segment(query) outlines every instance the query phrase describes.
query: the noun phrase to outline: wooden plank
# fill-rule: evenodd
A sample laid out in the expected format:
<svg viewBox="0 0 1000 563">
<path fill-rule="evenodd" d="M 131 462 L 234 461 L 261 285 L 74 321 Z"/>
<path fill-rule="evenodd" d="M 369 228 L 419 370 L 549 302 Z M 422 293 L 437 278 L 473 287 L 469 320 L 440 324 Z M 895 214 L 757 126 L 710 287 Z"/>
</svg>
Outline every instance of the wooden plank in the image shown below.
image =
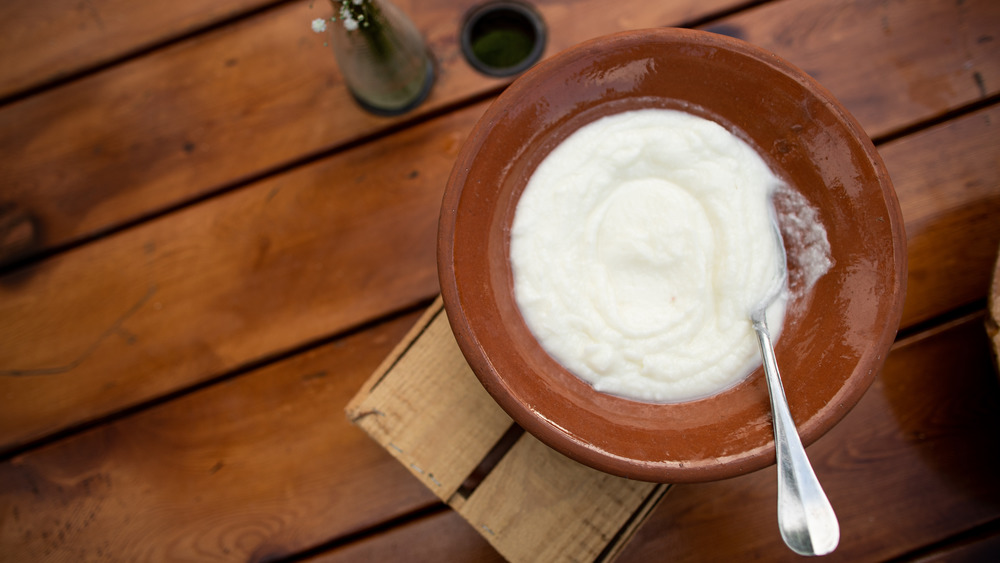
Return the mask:
<svg viewBox="0 0 1000 563">
<path fill-rule="evenodd" d="M 649 497 L 660 498 L 668 486 L 631 480 L 607 474 L 580 464 L 547 447 L 529 434 L 524 434 L 458 511 L 510 562 L 551 561 L 585 562 L 603 560 L 620 529 L 629 522 L 632 514 L 641 509 Z"/>
<path fill-rule="evenodd" d="M 1000 560 L 1000 532 L 995 524 L 987 529 L 970 537 L 963 536 L 956 540 L 948 542 L 944 545 L 908 558 L 911 563 L 951 563 L 966 562 L 970 563 L 995 561 Z"/>
<path fill-rule="evenodd" d="M 842 533 L 839 547 L 823 561 L 881 561 L 896 557 L 991 521 L 1000 516 L 999 450 L 990 446 L 1000 431 L 1000 387 L 990 358 L 980 313 L 942 330 L 931 331 L 900 344 L 891 352 L 884 370 L 860 403 L 839 425 L 809 448 L 810 457 L 840 519 Z M 672 487 L 670 502 L 661 503 L 621 556 L 620 562 L 643 561 L 669 553 L 672 561 L 701 561 L 708 552 L 717 560 L 761 559 L 771 561 L 793 561 L 799 558 L 784 546 L 777 531 L 775 471 L 771 468 L 722 482 Z"/>
<path fill-rule="evenodd" d="M 0 6 L 0 99 L 106 63 L 111 60 L 128 55 L 271 3 L 276 0 L 187 0 L 183 2 L 135 2 L 128 0 L 92 0 L 82 3 L 69 0 L 5 0 Z"/>
<path fill-rule="evenodd" d="M 7 561 L 67 560 L 72 561 L 263 561 L 285 557 L 437 503 L 433 495 L 388 454 L 345 418 L 341 409 L 418 317 L 411 314 L 226 382 L 202 390 L 0 463 L 0 559 Z"/>
<path fill-rule="evenodd" d="M 414 114 L 392 120 L 368 115 L 356 107 L 341 80 L 324 35 L 313 33 L 308 22 L 331 13 L 327 3 L 300 0 L 277 8 L 0 109 L 0 182 L 3 186 L 2 224 L 23 225 L 27 233 L 0 233 L 3 242 L 18 234 L 17 243 L 0 246 L 0 265 L 123 224 L 372 135 L 421 114 L 435 111 L 504 85 L 504 81 L 481 76 L 463 60 L 456 40 L 463 15 L 479 0 L 429 0 L 419 3 L 399 2 L 421 29 L 439 62 L 438 79 L 428 101 Z M 589 37 L 615 31 L 639 18 L 647 25 L 676 24 L 747 0 L 689 0 L 650 4 L 640 0 L 629 0 L 618 8 L 626 17 L 608 17 L 605 1 L 583 0 L 572 5 L 547 3 L 541 7 L 550 29 L 548 54 Z"/>
<path fill-rule="evenodd" d="M 879 2 L 848 0 L 813 2 L 785 0 L 767 4 L 713 25 L 710 29 L 741 38 L 775 52 L 809 73 L 826 87 L 853 113 L 870 135 L 875 137 L 904 128 L 920 115 L 932 115 L 996 94 L 1000 78 L 1000 4 L 992 0 L 963 0 L 955 2 L 912 2 L 893 0 Z"/>
<path fill-rule="evenodd" d="M 8 248 L 0 263 L 89 236 L 288 164 L 381 131 L 400 121 L 372 117 L 355 108 L 339 79 L 332 56 L 305 24 L 320 11 L 302 1 L 220 30 L 0 110 L 0 173 L 12 213 L 35 227 L 21 244 Z M 817 75 L 828 88 L 842 96 L 871 135 L 880 135 L 1000 91 L 997 41 L 984 41 L 996 27 L 996 4 L 987 0 L 969 0 L 958 11 L 937 9 L 938 3 L 891 3 L 892 34 L 880 27 L 881 16 L 862 3 L 827 0 L 818 3 L 785 1 L 726 20 L 715 26 L 765 45 Z M 616 16 L 610 18 L 604 1 L 584 0 L 572 3 L 546 3 L 540 6 L 551 31 L 548 54 L 586 38 L 636 26 L 674 25 L 739 3 L 734 0 L 653 3 L 631 0 L 616 5 Z M 431 97 L 418 113 L 433 111 L 502 86 L 503 82 L 478 76 L 462 59 L 455 40 L 462 12 L 475 0 L 433 0 L 411 11 L 439 60 L 442 71 Z M 920 60 L 920 68 L 900 69 L 909 60 Z M 811 33 L 830 24 L 836 33 Z M 929 49 L 934 56 L 910 58 Z M 902 104 L 916 92 L 918 100 Z M 924 90 L 949 95 L 923 95 Z"/>
<path fill-rule="evenodd" d="M 443 501 L 449 500 L 511 426 L 511 420 L 479 383 L 466 362 L 450 329 L 442 300 L 438 298 L 408 337 L 397 346 L 397 351 L 376 371 L 347 407 L 348 416 L 409 470 Z"/>
<path fill-rule="evenodd" d="M 501 563 L 506 561 L 488 542 L 454 511 L 450 510 L 394 528 L 381 534 L 360 540 L 307 559 L 305 563 L 352 563 L 362 561 L 378 562 L 401 561 L 412 563 L 468 562 L 485 563 Z"/>
<path fill-rule="evenodd" d="M 906 326 L 926 320 L 958 306 L 982 300 L 986 297 L 1000 242 L 1000 160 L 1000 105 L 988 108 L 883 146 L 879 148 L 898 193 L 908 239 L 907 249 L 909 262 L 908 287 L 902 324 Z"/>
<path fill-rule="evenodd" d="M 390 312 L 431 298 L 438 290 L 435 258 L 437 219 L 443 187 L 459 144 L 484 107 L 478 106 L 403 132 L 376 145 L 367 145 L 164 218 L 0 279 L 0 380 L 0 393 L 6 405 L 0 411 L 0 451 L 69 426 L 87 421 L 344 330 Z"/>
</svg>

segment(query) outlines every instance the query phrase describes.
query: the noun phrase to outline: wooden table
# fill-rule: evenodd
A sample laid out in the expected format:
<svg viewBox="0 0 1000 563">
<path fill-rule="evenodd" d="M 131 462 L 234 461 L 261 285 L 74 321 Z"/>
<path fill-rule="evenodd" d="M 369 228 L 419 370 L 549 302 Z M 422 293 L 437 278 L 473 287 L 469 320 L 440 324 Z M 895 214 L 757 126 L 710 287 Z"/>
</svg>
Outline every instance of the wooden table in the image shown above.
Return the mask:
<svg viewBox="0 0 1000 563">
<path fill-rule="evenodd" d="M 352 103 L 322 37 L 310 31 L 309 20 L 330 14 L 326 3 L 310 0 L 52 1 L 6 0 L 0 8 L 0 557 L 5 561 L 164 560 L 463 561 L 500 559 L 482 537 L 343 415 L 345 405 L 436 296 L 435 236 L 440 198 L 456 152 L 476 119 L 508 82 L 482 76 L 465 63 L 456 44 L 459 25 L 474 0 L 399 1 L 425 35 L 438 63 L 438 78 L 429 100 L 409 115 L 389 119 L 366 114 Z M 992 0 L 943 1 L 742 0 L 535 1 L 550 29 L 547 56 L 591 37 L 640 26 L 690 26 L 732 35 L 772 50 L 810 73 L 832 91 L 862 123 L 886 161 L 904 211 L 910 267 L 906 305 L 899 337 L 882 373 L 854 411 L 808 450 L 842 522 L 842 543 L 829 560 L 972 560 L 1000 554 L 1000 389 L 984 326 L 986 299 L 1000 240 L 1000 5 Z M 672 487 L 620 556 L 619 561 L 795 559 L 780 541 L 775 522 L 774 468 L 730 480 Z"/>
</svg>

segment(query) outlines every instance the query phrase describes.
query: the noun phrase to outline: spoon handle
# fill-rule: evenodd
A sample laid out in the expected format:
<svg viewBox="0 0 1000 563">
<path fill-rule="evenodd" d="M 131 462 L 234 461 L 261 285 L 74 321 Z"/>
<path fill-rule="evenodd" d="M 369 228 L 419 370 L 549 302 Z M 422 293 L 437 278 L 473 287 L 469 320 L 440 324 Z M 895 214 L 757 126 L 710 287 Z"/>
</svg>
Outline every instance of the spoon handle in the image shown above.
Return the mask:
<svg viewBox="0 0 1000 563">
<path fill-rule="evenodd" d="M 837 518 L 809 462 L 791 416 L 780 378 L 770 337 L 765 320 L 761 318 L 754 321 L 753 325 L 760 346 L 772 410 L 778 473 L 778 523 L 782 537 L 789 548 L 801 555 L 826 555 L 837 547 L 840 533 Z"/>
</svg>

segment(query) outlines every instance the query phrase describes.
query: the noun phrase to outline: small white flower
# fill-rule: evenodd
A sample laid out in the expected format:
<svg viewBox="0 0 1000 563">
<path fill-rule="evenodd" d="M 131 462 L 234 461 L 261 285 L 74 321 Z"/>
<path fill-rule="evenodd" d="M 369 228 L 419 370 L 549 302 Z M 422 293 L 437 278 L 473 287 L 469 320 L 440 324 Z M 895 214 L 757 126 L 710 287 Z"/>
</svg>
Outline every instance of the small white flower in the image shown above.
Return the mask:
<svg viewBox="0 0 1000 563">
<path fill-rule="evenodd" d="M 326 20 L 321 18 L 317 18 L 312 21 L 312 30 L 317 33 L 322 32 L 326 30 Z"/>
<path fill-rule="evenodd" d="M 343 20 L 343 24 L 345 29 L 349 31 L 353 31 L 358 29 L 359 25 L 358 21 L 350 17 Z"/>
<path fill-rule="evenodd" d="M 363 3 L 364 0 L 353 0 L 353 4 L 359 6 Z"/>
</svg>

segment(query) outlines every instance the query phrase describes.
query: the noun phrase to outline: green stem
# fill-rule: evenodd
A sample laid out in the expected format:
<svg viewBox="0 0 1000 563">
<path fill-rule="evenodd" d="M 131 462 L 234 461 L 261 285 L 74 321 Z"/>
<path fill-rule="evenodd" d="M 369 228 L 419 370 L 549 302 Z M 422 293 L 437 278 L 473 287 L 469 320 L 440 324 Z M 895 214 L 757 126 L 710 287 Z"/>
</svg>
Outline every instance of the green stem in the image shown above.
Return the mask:
<svg viewBox="0 0 1000 563">
<path fill-rule="evenodd" d="M 346 30 L 348 34 L 360 33 L 368 45 L 376 59 L 386 61 L 392 54 L 392 44 L 388 37 L 384 19 L 378 6 L 369 0 L 365 0 L 360 4 L 355 4 L 350 0 L 330 0 L 335 15 L 333 20 L 338 20 L 341 26 L 347 14 L 358 23 L 358 28 L 353 30 Z"/>
</svg>

